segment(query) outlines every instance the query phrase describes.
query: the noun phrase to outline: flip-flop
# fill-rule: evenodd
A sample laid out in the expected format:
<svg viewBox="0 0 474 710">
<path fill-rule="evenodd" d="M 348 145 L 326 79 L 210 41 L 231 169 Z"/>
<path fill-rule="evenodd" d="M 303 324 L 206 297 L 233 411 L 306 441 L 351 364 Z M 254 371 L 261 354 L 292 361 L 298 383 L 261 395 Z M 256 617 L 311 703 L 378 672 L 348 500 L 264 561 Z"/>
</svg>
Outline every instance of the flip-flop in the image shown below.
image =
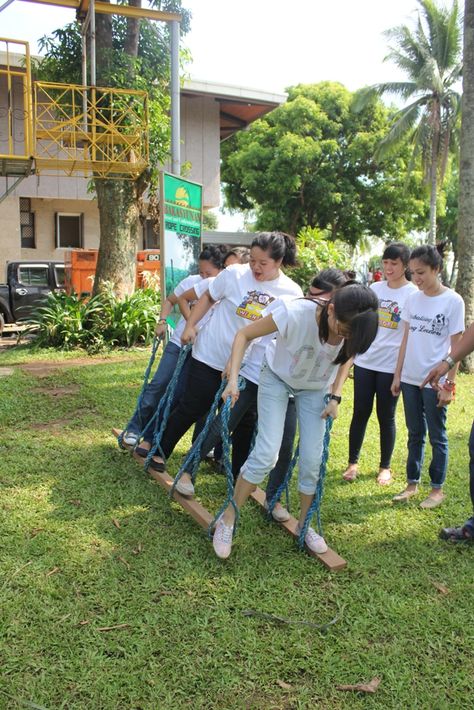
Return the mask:
<svg viewBox="0 0 474 710">
<path fill-rule="evenodd" d="M 393 482 L 393 478 L 392 474 L 390 470 L 389 471 L 388 469 L 389 473 L 388 477 L 381 478 L 382 474 L 383 473 L 379 473 L 376 480 L 377 480 L 377 484 L 381 485 L 382 486 L 389 485 Z"/>
<path fill-rule="evenodd" d="M 355 481 L 358 475 L 358 471 L 346 471 L 342 476 L 343 479 L 348 482 L 352 482 Z"/>
<path fill-rule="evenodd" d="M 157 472 L 165 472 L 166 468 L 165 463 L 156 461 L 153 459 L 151 459 L 148 464 L 148 467 Z"/>
<path fill-rule="evenodd" d="M 146 458 L 149 453 L 150 449 L 146 449 L 140 446 L 137 446 L 134 450 L 135 453 L 139 456 L 143 458 Z"/>
</svg>

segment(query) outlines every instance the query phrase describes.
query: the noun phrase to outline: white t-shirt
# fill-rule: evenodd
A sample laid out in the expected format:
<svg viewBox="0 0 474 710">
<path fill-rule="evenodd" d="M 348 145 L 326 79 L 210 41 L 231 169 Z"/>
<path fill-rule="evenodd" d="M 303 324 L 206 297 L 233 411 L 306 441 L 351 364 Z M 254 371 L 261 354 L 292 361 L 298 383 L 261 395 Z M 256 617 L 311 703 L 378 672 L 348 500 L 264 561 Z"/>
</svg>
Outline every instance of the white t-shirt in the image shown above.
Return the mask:
<svg viewBox="0 0 474 710">
<path fill-rule="evenodd" d="M 212 319 L 201 329 L 193 347 L 193 357 L 198 360 L 221 372 L 225 367 L 229 358 L 234 338 L 238 330 L 259 319 L 267 305 L 280 296 L 287 295 L 302 296 L 302 289 L 287 276 L 281 272 L 277 279 L 263 282 L 256 280 L 248 264 L 237 264 L 228 267 L 217 276 L 209 288 L 209 293 L 212 299 L 220 302 L 215 306 Z M 257 383 L 264 352 L 263 348 L 252 346 L 248 350 L 245 357 L 242 374 L 250 380 Z M 272 335 L 264 337 L 271 340 Z"/>
<path fill-rule="evenodd" d="M 464 303 L 462 297 L 451 289 L 448 289 L 437 296 L 427 296 L 420 290 L 408 297 L 401 319 L 409 324 L 409 332 L 405 357 L 400 381 L 419 386 L 430 370 L 436 365 L 449 353 L 451 344 L 450 337 L 464 330 Z"/>
<path fill-rule="evenodd" d="M 298 390 L 327 390 L 334 381 L 339 365 L 333 364 L 343 344 L 333 345 L 322 343 L 319 338 L 319 330 L 316 320 L 317 305 L 314 301 L 299 299 L 290 301 L 281 299 L 275 307 L 273 305 L 271 314 L 278 329 L 278 334 L 267 346 L 265 354 L 268 365 L 273 372 L 291 387 Z"/>
<path fill-rule="evenodd" d="M 211 277 L 204 279 L 199 275 L 191 275 L 182 280 L 175 288 L 174 294 L 177 298 L 193 287 L 196 293 L 197 299 L 209 288 L 209 285 L 215 277 Z M 181 337 L 187 321 L 182 317 L 181 317 L 169 340 L 180 348 L 182 346 Z M 205 315 L 198 323 L 196 327 L 199 329 L 211 318 L 213 308 L 205 314 Z"/>
<path fill-rule="evenodd" d="M 377 296 L 379 303 L 378 315 L 379 325 L 376 337 L 369 349 L 364 353 L 356 356 L 354 363 L 358 366 L 380 372 L 389 373 L 395 372 L 399 349 L 403 338 L 404 328 L 400 318 L 407 299 L 411 294 L 418 291 L 417 287 L 410 282 L 399 288 L 390 288 L 385 280 L 372 284 L 371 288 Z"/>
</svg>

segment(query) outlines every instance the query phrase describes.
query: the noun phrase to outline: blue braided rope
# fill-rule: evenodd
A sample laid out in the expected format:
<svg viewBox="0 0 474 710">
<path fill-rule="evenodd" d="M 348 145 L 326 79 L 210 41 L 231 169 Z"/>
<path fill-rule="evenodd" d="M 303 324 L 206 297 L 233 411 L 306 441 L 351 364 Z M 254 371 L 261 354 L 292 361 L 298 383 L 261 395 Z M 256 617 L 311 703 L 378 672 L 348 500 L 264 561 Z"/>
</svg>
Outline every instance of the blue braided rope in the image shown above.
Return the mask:
<svg viewBox="0 0 474 710">
<path fill-rule="evenodd" d="M 290 510 L 290 503 L 289 484 L 298 460 L 299 454 L 299 442 L 294 453 L 285 477 L 272 498 L 268 505 L 267 517 L 272 518 L 272 513 L 276 504 L 280 499 L 283 492 L 285 492 L 286 502 L 286 506 L 289 512 Z"/>
<path fill-rule="evenodd" d="M 150 461 L 157 451 L 161 457 L 165 460 L 161 446 L 161 439 L 164 431 L 167 425 L 171 406 L 179 377 L 182 369 L 186 361 L 189 352 L 192 346 L 190 344 L 182 347 L 178 358 L 174 373 L 168 384 L 164 394 L 160 401 L 158 406 L 150 422 L 155 421 L 157 425 L 159 420 L 162 413 L 163 413 L 159 429 L 155 430 L 152 444 L 144 463 L 144 468 L 147 472 Z"/>
<path fill-rule="evenodd" d="M 333 423 L 333 419 L 329 416 L 326 420 L 325 432 L 323 442 L 323 450 L 320 467 L 319 475 L 313 500 L 310 507 L 307 512 L 302 529 L 300 531 L 298 539 L 298 548 L 304 549 L 304 540 L 312 518 L 315 512 L 317 513 L 318 531 L 321 536 L 323 536 L 320 513 L 321 505 L 324 489 L 324 482 L 326 474 L 327 464 L 329 454 L 330 434 Z M 330 400 L 327 397 L 326 402 Z"/>
<path fill-rule="evenodd" d="M 231 447 L 229 427 L 229 422 L 231 407 L 231 398 L 228 397 L 222 408 L 220 413 L 221 421 L 221 435 L 223 450 L 223 464 L 226 476 L 227 490 L 226 498 L 223 504 L 208 527 L 208 536 L 211 540 L 218 518 L 222 515 L 229 505 L 232 505 L 235 515 L 235 519 L 233 529 L 233 535 L 235 535 L 238 525 L 240 513 L 233 496 L 234 490 L 234 482 L 231 463 Z M 239 379 L 239 389 L 240 387 L 240 377 Z"/>
<path fill-rule="evenodd" d="M 201 462 L 201 452 L 202 444 L 207 436 L 210 427 L 216 416 L 220 416 L 218 409 L 222 393 L 226 387 L 227 381 L 223 380 L 215 396 L 212 404 L 209 410 L 203 429 L 196 439 L 182 464 L 176 476 L 172 487 L 170 491 L 172 497 L 175 486 L 185 472 L 191 475 L 192 481 L 194 485 L 199 466 Z M 240 391 L 245 388 L 245 380 L 239 377 L 238 386 Z"/>
<path fill-rule="evenodd" d="M 124 449 L 123 440 L 124 434 L 128 429 L 129 425 L 136 413 L 138 413 L 141 428 L 142 424 L 141 411 L 141 406 L 146 388 L 149 383 L 150 375 L 156 356 L 161 339 L 159 339 L 156 335 L 153 340 L 150 358 L 144 374 L 143 383 L 141 390 L 138 397 L 136 406 L 132 417 L 117 438 L 120 448 Z"/>
</svg>

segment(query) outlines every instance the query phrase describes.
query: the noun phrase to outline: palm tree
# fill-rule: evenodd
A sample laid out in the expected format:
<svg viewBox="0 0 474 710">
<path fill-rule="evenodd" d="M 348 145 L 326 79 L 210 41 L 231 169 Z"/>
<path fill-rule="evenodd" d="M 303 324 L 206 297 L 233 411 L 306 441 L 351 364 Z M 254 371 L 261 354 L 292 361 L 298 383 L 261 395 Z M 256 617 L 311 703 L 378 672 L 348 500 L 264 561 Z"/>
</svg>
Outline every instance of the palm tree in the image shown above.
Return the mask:
<svg viewBox="0 0 474 710">
<path fill-rule="evenodd" d="M 471 324 L 474 319 L 474 0 L 466 0 L 464 12 L 464 64 L 461 139 L 459 201 L 458 235 L 459 247 L 459 269 L 456 289 L 464 299 L 466 307 L 466 323 Z M 470 372 L 474 372 L 474 353 L 464 360 L 464 368 Z"/>
<path fill-rule="evenodd" d="M 462 37 L 458 1 L 454 0 L 451 9 L 438 6 L 434 0 L 418 0 L 420 9 L 414 28 L 402 25 L 387 31 L 386 35 L 393 43 L 386 60 L 391 60 L 407 75 L 407 81 L 382 83 L 363 89 L 356 98 L 355 109 L 359 110 L 375 95 L 394 94 L 410 102 L 395 113 L 391 128 L 379 145 L 375 155 L 376 160 L 382 161 L 385 157 L 396 152 L 399 145 L 408 139 L 413 145 L 413 162 L 421 158 L 426 180 L 430 189 L 430 218 L 429 243 L 434 244 L 436 240 L 436 206 L 438 191 L 443 181 L 450 149 L 456 139 L 456 123 L 460 110 L 460 94 L 457 90 L 462 71 L 461 49 Z"/>
</svg>

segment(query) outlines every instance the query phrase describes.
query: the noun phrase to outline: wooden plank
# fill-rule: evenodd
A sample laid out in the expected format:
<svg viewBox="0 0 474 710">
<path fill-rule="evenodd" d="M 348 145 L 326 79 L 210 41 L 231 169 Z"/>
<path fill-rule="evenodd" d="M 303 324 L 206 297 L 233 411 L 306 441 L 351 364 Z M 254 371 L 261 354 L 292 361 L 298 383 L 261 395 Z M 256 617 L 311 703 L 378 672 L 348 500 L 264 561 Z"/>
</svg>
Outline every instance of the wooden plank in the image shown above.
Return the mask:
<svg viewBox="0 0 474 710">
<path fill-rule="evenodd" d="M 309 550 L 306 545 L 305 548 L 308 554 L 316 558 L 324 564 L 330 571 L 338 571 L 343 569 L 347 566 L 347 562 L 334 551 L 328 548 L 327 553 L 319 554 Z M 297 529 L 297 520 L 291 516 L 289 521 L 282 523 L 277 523 L 287 532 L 295 538 L 298 538 Z M 261 488 L 257 487 L 255 491 L 251 494 L 251 498 L 262 508 L 264 508 L 265 498 L 265 493 Z"/>
<path fill-rule="evenodd" d="M 207 530 L 214 517 L 194 498 L 183 496 L 175 490 L 173 494 L 173 499 L 183 507 L 200 526 Z M 149 475 L 155 479 L 165 491 L 169 494 L 174 480 L 167 472 L 160 473 L 150 468 L 148 471 Z M 114 428 L 112 432 L 114 436 L 118 437 L 122 430 Z M 144 459 L 134 453 L 133 455 L 143 466 Z M 125 447 L 129 450 L 132 450 L 132 447 Z"/>
</svg>

